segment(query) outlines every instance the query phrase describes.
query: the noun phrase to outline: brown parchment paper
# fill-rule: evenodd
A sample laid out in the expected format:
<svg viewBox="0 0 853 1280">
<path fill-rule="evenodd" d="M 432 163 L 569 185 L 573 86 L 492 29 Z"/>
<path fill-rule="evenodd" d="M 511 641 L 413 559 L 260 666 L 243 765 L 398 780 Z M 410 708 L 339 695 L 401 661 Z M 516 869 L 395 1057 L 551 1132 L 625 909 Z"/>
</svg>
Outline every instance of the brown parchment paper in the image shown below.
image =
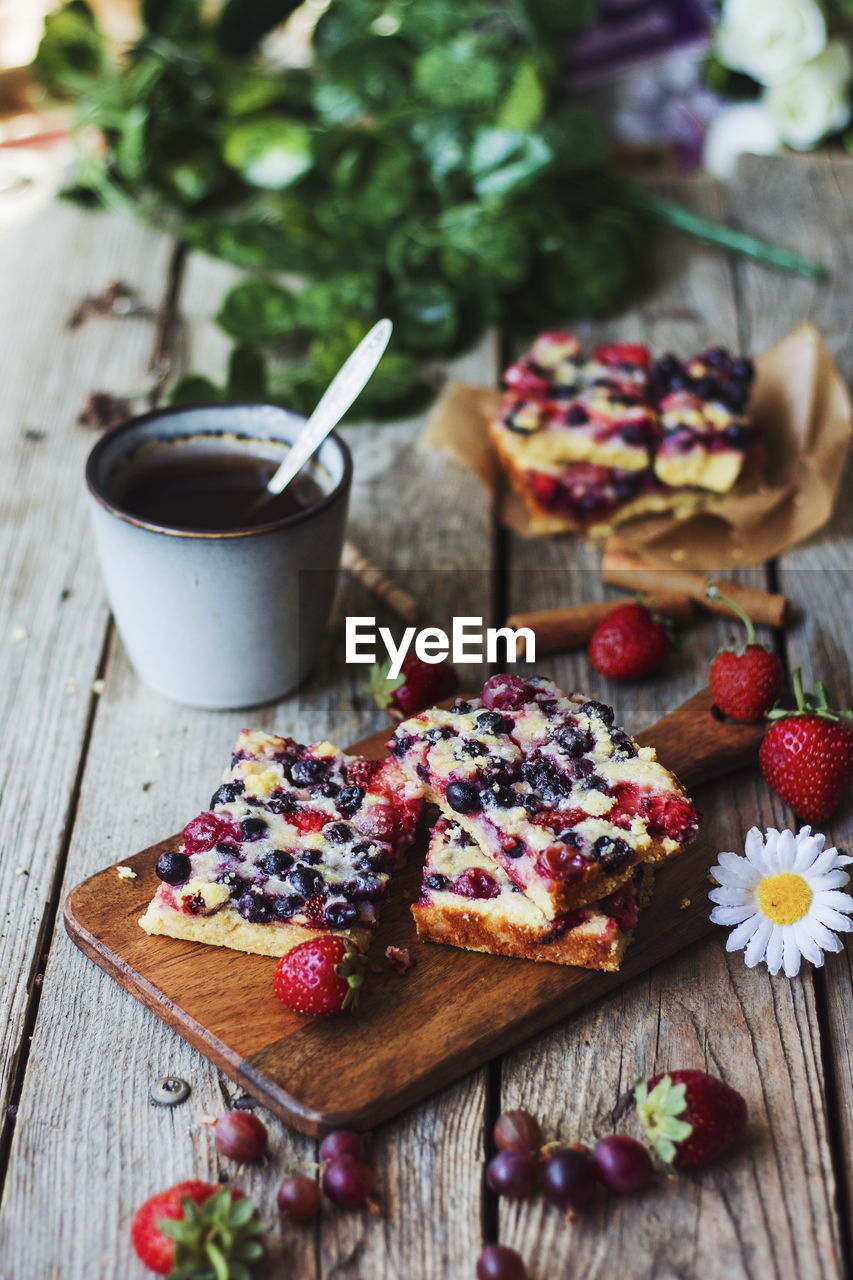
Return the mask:
<svg viewBox="0 0 853 1280">
<path fill-rule="evenodd" d="M 619 527 L 619 536 L 653 561 L 675 561 L 683 567 L 707 570 L 763 562 L 810 536 L 829 520 L 839 489 L 853 428 L 850 397 L 816 327 L 809 323 L 798 327 L 756 358 L 756 377 L 750 409 L 763 437 L 765 455 L 759 472 L 748 479 L 731 495 L 710 498 L 701 508 L 643 518 Z M 488 438 L 487 425 L 502 399 L 498 391 L 452 381 L 445 389 L 430 417 L 420 444 L 443 451 L 473 473 L 492 493 L 503 525 L 528 538 L 544 537 L 555 533 L 551 517 L 532 517 L 506 481 Z"/>
</svg>

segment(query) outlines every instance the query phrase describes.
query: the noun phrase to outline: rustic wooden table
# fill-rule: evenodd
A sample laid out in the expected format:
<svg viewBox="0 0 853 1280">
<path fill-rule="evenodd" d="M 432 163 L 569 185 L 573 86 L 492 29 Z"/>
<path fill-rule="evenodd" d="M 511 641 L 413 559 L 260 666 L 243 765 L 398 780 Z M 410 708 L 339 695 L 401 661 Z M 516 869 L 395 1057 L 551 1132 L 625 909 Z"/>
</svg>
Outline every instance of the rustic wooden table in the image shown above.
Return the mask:
<svg viewBox="0 0 853 1280">
<path fill-rule="evenodd" d="M 81 878 L 177 829 L 204 801 L 244 713 L 196 713 L 167 703 L 138 684 L 110 622 L 87 525 L 81 469 L 93 435 L 74 421 L 93 388 L 140 389 L 147 382 L 155 335 L 149 320 L 96 318 L 71 331 L 66 320 L 81 297 L 118 278 L 181 318 L 170 330 L 178 362 L 217 369 L 226 345 L 207 320 L 230 273 L 220 265 L 192 258 L 180 269 L 168 238 L 112 216 L 91 217 L 57 204 L 0 241 L 0 420 L 2 424 L 0 605 L 2 804 L 0 815 L 0 1093 L 5 1123 L 0 1140 L 0 1278 L 6 1280 L 76 1280 L 143 1276 L 127 1241 L 132 1210 L 146 1195 L 181 1178 L 229 1176 L 198 1116 L 222 1110 L 234 1089 L 202 1058 L 74 949 L 58 922 L 62 897 Z M 741 955 L 726 956 L 722 933 L 431 1099 L 374 1134 L 371 1150 L 385 1209 L 380 1216 L 328 1213 L 316 1228 L 272 1230 L 270 1275 L 384 1280 L 470 1280 L 482 1242 L 497 1239 L 520 1249 L 535 1280 L 557 1277 L 840 1277 L 851 1260 L 849 1156 L 853 1147 L 853 1000 L 849 952 L 791 982 L 746 969 Z M 727 194 L 702 177 L 672 184 L 684 200 L 830 263 L 833 278 L 820 287 L 670 239 L 659 247 L 656 291 L 608 329 L 684 352 L 714 341 L 758 351 L 808 316 L 820 326 L 843 372 L 853 374 L 849 339 L 853 162 L 818 159 L 748 160 Z M 501 619 L 511 610 L 600 597 L 596 553 L 575 541 L 526 542 L 496 530 L 484 492 L 451 464 L 414 448 L 422 422 L 346 430 L 357 461 L 350 533 L 360 548 L 430 603 L 430 620 L 444 626 L 455 612 Z M 509 1206 L 483 1191 L 485 1137 L 501 1108 L 524 1105 L 567 1141 L 609 1131 L 615 1103 L 639 1074 L 685 1064 L 721 1072 L 746 1095 L 751 1115 L 749 1137 L 731 1158 L 697 1176 L 666 1182 L 639 1199 L 611 1200 L 571 1227 L 543 1202 Z M 741 578 L 785 590 L 798 603 L 802 618 L 785 638 L 785 659 L 849 697 L 853 517 L 848 486 L 831 526 L 812 542 Z M 340 659 L 343 615 L 382 612 L 361 586 L 346 580 L 327 658 L 309 689 L 250 718 L 305 740 L 328 735 L 345 744 L 381 726 L 383 720 Z M 708 618 L 694 629 L 665 674 L 635 687 L 595 690 L 614 697 L 624 722 L 641 729 L 699 687 L 728 625 Z M 704 807 L 720 848 L 740 848 L 749 824 L 791 824 L 792 816 L 755 775 L 732 778 Z M 315 1144 L 272 1121 L 272 1164 L 243 1178 L 271 1218 L 279 1171 L 315 1157 Z M 176 1109 L 156 1108 L 147 1098 L 151 1080 L 169 1072 L 192 1082 L 192 1100 Z M 493 384 L 499 369 L 498 345 L 490 341 L 459 364 L 461 377 Z M 575 653 L 540 664 L 569 687 L 592 687 L 585 657 Z M 853 810 L 849 802 L 827 835 L 850 839 Z"/>
</svg>

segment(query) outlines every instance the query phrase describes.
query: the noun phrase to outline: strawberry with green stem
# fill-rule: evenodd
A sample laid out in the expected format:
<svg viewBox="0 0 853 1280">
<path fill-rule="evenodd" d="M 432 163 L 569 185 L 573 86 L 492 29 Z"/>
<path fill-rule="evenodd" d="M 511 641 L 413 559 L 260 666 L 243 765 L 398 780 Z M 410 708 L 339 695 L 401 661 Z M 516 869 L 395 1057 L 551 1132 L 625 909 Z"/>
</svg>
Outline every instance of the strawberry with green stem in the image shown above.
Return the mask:
<svg viewBox="0 0 853 1280">
<path fill-rule="evenodd" d="M 744 1130 L 747 1118 L 746 1103 L 742 1096 L 724 1081 L 699 1070 L 683 1069 L 640 1080 L 635 1087 L 634 1095 L 639 1119 L 656 1153 L 664 1163 L 680 1168 L 700 1168 L 715 1159 L 734 1143 Z"/>
<path fill-rule="evenodd" d="M 742 607 L 722 594 L 712 583 L 705 591 L 708 599 L 725 603 L 744 624 L 746 635 L 744 644 L 738 648 L 733 638 L 729 648 L 720 650 L 711 664 L 709 681 L 715 704 L 722 713 L 741 723 L 753 723 L 761 720 L 773 704 L 782 687 L 783 669 L 778 656 L 757 642 L 753 623 Z"/>
<path fill-rule="evenodd" d="M 196 1180 L 188 1180 L 150 1197 L 136 1212 L 131 1227 L 131 1243 L 145 1266 L 160 1275 L 168 1275 L 171 1280 L 250 1280 L 251 1268 L 263 1255 L 264 1250 L 259 1238 L 265 1230 L 254 1204 L 237 1190 Z"/>
<path fill-rule="evenodd" d="M 637 679 L 649 674 L 662 664 L 673 647 L 670 632 L 664 620 L 638 599 L 633 602 L 618 605 L 598 623 L 589 641 L 588 654 L 591 665 L 601 674 L 615 680 Z"/>
<path fill-rule="evenodd" d="M 390 677 L 391 662 L 373 667 L 366 689 L 374 698 L 378 706 L 396 720 L 404 719 L 421 711 L 450 696 L 459 685 L 456 670 L 448 662 L 425 663 L 412 651 L 403 658 L 400 674 L 396 677 Z"/>
<path fill-rule="evenodd" d="M 834 812 L 853 778 L 853 712 L 833 710 L 830 705 L 822 682 L 816 682 L 814 694 L 804 693 L 800 669 L 792 675 L 796 705 L 794 709 L 774 708 L 769 714 L 771 725 L 760 747 L 759 760 L 762 772 L 770 787 L 787 802 L 798 816 L 812 823 L 822 822 Z"/>
<path fill-rule="evenodd" d="M 275 993 L 286 1006 L 302 1014 L 317 1016 L 335 1016 L 356 1007 L 362 984 L 366 958 L 348 939 L 330 934 L 301 943 L 282 957 L 274 975 L 273 984 Z"/>
</svg>

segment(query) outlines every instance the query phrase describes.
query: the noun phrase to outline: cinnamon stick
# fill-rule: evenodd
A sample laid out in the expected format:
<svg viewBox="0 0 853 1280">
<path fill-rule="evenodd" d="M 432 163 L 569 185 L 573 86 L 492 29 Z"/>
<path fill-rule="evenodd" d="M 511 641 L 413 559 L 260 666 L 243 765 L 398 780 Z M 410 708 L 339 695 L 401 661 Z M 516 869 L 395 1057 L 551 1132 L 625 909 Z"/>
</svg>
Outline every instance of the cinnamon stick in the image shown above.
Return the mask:
<svg viewBox="0 0 853 1280">
<path fill-rule="evenodd" d="M 401 587 L 370 561 L 351 542 L 345 541 L 340 564 L 356 577 L 365 587 L 376 595 L 405 621 L 411 624 L 417 623 L 421 607 L 411 594 Z"/>
<path fill-rule="evenodd" d="M 789 604 L 788 597 L 708 575 L 646 560 L 630 545 L 617 538 L 610 538 L 606 544 L 602 561 L 601 575 L 604 582 L 628 590 L 655 594 L 660 591 L 682 593 L 707 610 L 725 616 L 733 616 L 732 610 L 720 600 L 709 600 L 705 594 L 707 586 L 713 582 L 721 593 L 741 606 L 754 623 L 777 628 L 784 626 Z"/>
<path fill-rule="evenodd" d="M 587 643 L 599 622 L 625 601 L 617 599 L 514 614 L 508 618 L 506 625 L 514 629 L 525 627 L 532 630 L 536 638 L 537 653 L 548 653 L 560 650 L 578 648 Z M 693 603 L 686 594 L 659 592 L 643 601 L 656 612 L 680 626 L 687 625 L 693 613 Z"/>
</svg>

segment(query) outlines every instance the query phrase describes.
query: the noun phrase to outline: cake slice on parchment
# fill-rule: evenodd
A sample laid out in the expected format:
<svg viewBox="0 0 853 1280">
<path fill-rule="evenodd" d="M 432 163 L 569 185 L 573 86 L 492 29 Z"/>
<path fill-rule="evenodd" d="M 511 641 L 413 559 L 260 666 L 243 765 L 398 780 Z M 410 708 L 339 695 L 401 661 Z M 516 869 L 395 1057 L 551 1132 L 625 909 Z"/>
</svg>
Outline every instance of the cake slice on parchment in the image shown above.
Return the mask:
<svg viewBox="0 0 853 1280">
<path fill-rule="evenodd" d="M 638 919 L 639 909 L 652 873 L 644 866 L 635 867 L 624 884 L 608 897 L 548 920 L 541 910 L 477 844 L 457 822 L 441 816 L 433 830 L 422 879 L 421 894 L 412 911 L 419 939 L 472 950 L 564 965 L 612 971 L 618 970 Z"/>
<path fill-rule="evenodd" d="M 567 695 L 548 679 L 504 674 L 490 677 L 477 698 L 459 700 L 448 710 L 432 708 L 399 724 L 388 746 L 408 778 L 473 838 L 481 850 L 528 896 L 549 920 L 605 897 L 626 883 L 636 863 L 657 861 L 677 854 L 698 829 L 699 816 L 675 777 L 657 761 L 653 748 L 640 748 L 625 731 L 615 726 L 612 708 L 578 694 Z"/>
<path fill-rule="evenodd" d="M 364 950 L 375 931 L 378 905 L 386 895 L 389 877 L 412 838 L 420 810 L 419 787 L 409 783 L 393 760 L 378 762 L 344 754 L 326 741 L 309 747 L 259 731 L 242 731 L 229 767 L 208 808 L 185 826 L 178 849 L 161 854 L 156 867 L 161 884 L 140 922 L 144 931 L 278 957 L 320 932 L 342 935 Z"/>
</svg>

